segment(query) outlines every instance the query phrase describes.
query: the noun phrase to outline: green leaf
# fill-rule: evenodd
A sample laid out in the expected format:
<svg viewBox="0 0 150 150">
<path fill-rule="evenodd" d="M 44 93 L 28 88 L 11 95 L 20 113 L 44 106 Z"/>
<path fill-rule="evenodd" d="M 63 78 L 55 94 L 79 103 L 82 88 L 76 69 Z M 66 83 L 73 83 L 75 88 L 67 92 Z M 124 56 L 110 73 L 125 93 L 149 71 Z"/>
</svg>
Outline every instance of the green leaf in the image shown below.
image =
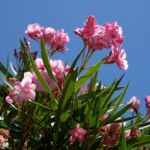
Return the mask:
<svg viewBox="0 0 150 150">
<path fill-rule="evenodd" d="M 27 101 L 38 106 L 45 109 L 50 110 L 50 108 L 39 103 L 32 100 L 29 100 Z"/>
<path fill-rule="evenodd" d="M 70 69 L 69 68 L 69 73 L 67 74 L 69 74 L 74 70 L 75 66 L 81 55 L 85 50 L 86 48 L 86 46 L 84 46 L 80 53 L 79 53 L 73 62 Z"/>
<path fill-rule="evenodd" d="M 13 76 L 4 65 L 0 62 L 0 72 L 7 78 L 13 77 Z"/>
<path fill-rule="evenodd" d="M 59 104 L 58 102 L 58 108 L 55 115 L 56 116 L 55 123 L 55 127 L 54 125 L 55 131 L 54 142 L 54 146 L 56 145 L 58 136 L 59 129 L 62 127 L 60 127 L 61 121 L 65 122 L 68 117 L 68 113 L 71 108 L 70 106 L 72 99 L 73 94 L 75 90 L 75 83 L 77 78 L 78 70 L 78 69 L 75 70 L 69 73 L 68 79 L 65 82 L 64 86 L 60 99 L 58 100 Z M 61 115 L 62 113 L 62 117 Z"/>
<path fill-rule="evenodd" d="M 60 115 L 60 120 L 61 122 L 65 122 L 67 118 L 69 115 L 69 111 L 66 111 Z"/>
<path fill-rule="evenodd" d="M 112 108 L 115 102 L 116 100 L 117 102 L 118 97 L 114 99 L 111 101 L 111 99 L 114 94 L 114 93 L 117 89 L 119 85 L 119 84 L 121 81 L 123 77 L 122 75 L 121 78 L 118 80 L 116 81 L 115 79 L 113 82 L 108 88 L 103 89 L 101 93 L 99 93 L 103 95 L 99 96 L 101 97 L 99 98 L 103 100 L 102 104 L 101 104 L 103 109 L 102 109 L 101 113 L 102 115 L 106 113 L 108 110 Z"/>
<path fill-rule="evenodd" d="M 92 91 L 95 90 L 96 86 L 97 79 L 98 75 L 98 73 L 97 71 L 92 79 L 91 78 L 90 89 L 88 90 Z"/>
<path fill-rule="evenodd" d="M 68 106 L 68 108 L 65 108 L 66 104 L 71 101 L 71 98 L 75 88 L 75 84 L 78 70 L 74 70 L 76 71 L 73 71 L 67 82 L 64 84 L 64 89 L 63 89 L 61 98 L 59 100 L 57 112 L 56 116 L 58 116 L 55 118 L 59 118 L 60 114 L 64 111 L 64 107 L 66 111 L 67 110 L 71 108 Z"/>
<path fill-rule="evenodd" d="M 139 118 L 136 122 L 132 122 L 130 125 L 126 126 L 126 130 L 128 130 L 134 128 L 136 126 L 141 126 L 141 128 L 143 124 L 145 127 L 146 124 L 145 123 L 146 119 L 145 121 L 142 117 L 140 120 Z M 136 116 L 139 117 L 139 115 Z"/>
<path fill-rule="evenodd" d="M 26 58 L 28 51 L 29 48 L 25 46 L 23 41 L 20 39 L 20 46 L 21 52 L 23 55 L 22 59 L 22 63 L 21 68 L 17 68 L 20 69 L 21 69 L 18 73 L 18 75 L 17 76 L 22 78 L 23 77 L 23 73 L 29 71 L 30 69 L 30 59 L 31 58 L 27 57 Z"/>
<path fill-rule="evenodd" d="M 64 89 L 63 89 L 61 101 L 62 101 L 62 107 L 64 107 L 67 102 L 71 97 L 75 89 L 75 85 L 77 77 L 78 71 L 78 69 L 74 70 L 76 71 L 73 71 L 67 83 L 64 85 Z"/>
<path fill-rule="evenodd" d="M 130 117 L 128 117 L 120 119 L 114 120 L 113 123 L 120 123 L 129 121 L 134 119 L 138 117 L 138 115 Z"/>
<path fill-rule="evenodd" d="M 94 74 L 95 74 L 104 62 L 103 60 L 94 65 L 89 68 L 87 72 L 84 73 L 84 75 L 82 75 L 79 79 L 76 84 L 76 90 L 80 89 L 87 80 Z"/>
<path fill-rule="evenodd" d="M 25 52 L 25 48 L 26 49 L 24 45 L 24 44 L 20 38 L 20 48 L 22 52 Z"/>
<path fill-rule="evenodd" d="M 127 146 L 131 147 L 131 149 L 135 149 L 135 150 L 139 148 L 150 146 L 150 135 L 144 135 L 139 137 L 133 138 L 127 141 Z"/>
<path fill-rule="evenodd" d="M 47 83 L 42 75 L 39 71 L 34 61 L 30 52 L 29 51 L 28 56 L 29 56 L 32 67 L 32 68 L 34 71 L 37 77 L 40 82 L 44 87 L 50 95 L 51 99 L 55 101 L 57 104 L 57 100 L 55 98 L 51 89 Z"/>
<path fill-rule="evenodd" d="M 124 97 L 128 88 L 129 84 L 130 83 L 128 83 L 125 88 L 122 94 L 121 94 L 119 99 L 117 103 L 113 109 L 111 113 L 112 114 L 114 114 L 117 110 L 119 106 L 123 100 Z"/>
<path fill-rule="evenodd" d="M 108 124 L 112 122 L 121 116 L 130 108 L 131 108 L 132 104 L 128 104 L 125 106 L 117 112 L 114 114 L 112 116 L 110 112 L 108 119 L 105 121 L 104 125 L 105 123 L 105 125 Z"/>
<path fill-rule="evenodd" d="M 120 141 L 118 150 L 127 150 L 126 141 L 125 133 L 124 126 L 122 125 L 120 139 Z"/>
<path fill-rule="evenodd" d="M 44 44 L 44 42 L 42 38 L 40 41 L 41 52 L 42 58 L 43 61 L 48 74 L 53 81 L 56 85 L 57 86 L 55 77 L 54 76 L 52 72 L 52 71 L 49 60 L 48 54 Z"/>
<path fill-rule="evenodd" d="M 56 112 L 56 125 L 55 123 L 57 130 L 58 130 L 60 122 L 60 118 L 61 114 L 70 109 L 70 102 L 72 100 L 71 98 L 74 92 L 76 79 L 77 77 L 78 70 L 77 69 L 73 71 L 67 81 L 64 85 L 64 86 L 60 99 L 58 100 L 59 104 L 58 102 L 58 108 Z M 67 105 L 68 103 L 69 105 Z"/>
</svg>

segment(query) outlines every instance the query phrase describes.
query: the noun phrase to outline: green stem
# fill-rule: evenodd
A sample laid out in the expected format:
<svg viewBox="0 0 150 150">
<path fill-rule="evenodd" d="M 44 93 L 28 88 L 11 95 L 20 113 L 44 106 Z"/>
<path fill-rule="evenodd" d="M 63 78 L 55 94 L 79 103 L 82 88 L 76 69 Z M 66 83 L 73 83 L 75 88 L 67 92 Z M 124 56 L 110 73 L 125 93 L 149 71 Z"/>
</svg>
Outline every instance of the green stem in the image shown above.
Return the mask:
<svg viewBox="0 0 150 150">
<path fill-rule="evenodd" d="M 94 51 L 90 49 L 89 48 L 85 58 L 82 62 L 81 66 L 79 70 L 79 74 L 83 71 L 87 63 L 92 56 L 93 52 Z"/>
</svg>

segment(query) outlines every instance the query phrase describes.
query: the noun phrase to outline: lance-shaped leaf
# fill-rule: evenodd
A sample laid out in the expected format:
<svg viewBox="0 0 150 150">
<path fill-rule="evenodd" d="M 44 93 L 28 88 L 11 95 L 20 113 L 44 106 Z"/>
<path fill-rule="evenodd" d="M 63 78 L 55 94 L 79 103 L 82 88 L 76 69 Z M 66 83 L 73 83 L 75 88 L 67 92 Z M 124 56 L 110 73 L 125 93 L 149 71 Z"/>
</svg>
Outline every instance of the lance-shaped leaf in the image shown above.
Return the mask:
<svg viewBox="0 0 150 150">
<path fill-rule="evenodd" d="M 20 48 L 22 52 L 25 52 L 26 46 L 25 48 L 24 44 L 20 38 Z"/>
<path fill-rule="evenodd" d="M 84 75 L 82 75 L 79 79 L 76 84 L 76 90 L 80 89 L 87 80 L 93 75 L 97 72 L 98 72 L 99 68 L 101 67 L 104 62 L 103 60 L 94 65 L 89 68 L 87 72 L 84 73 Z"/>
<path fill-rule="evenodd" d="M 81 55 L 85 50 L 86 48 L 86 46 L 84 46 L 80 53 L 79 53 L 73 62 L 70 69 L 69 68 L 69 73 L 70 73 L 74 70 L 75 66 Z"/>
<path fill-rule="evenodd" d="M 57 85 L 56 82 L 56 80 L 52 72 L 52 71 L 49 60 L 48 54 L 44 44 L 44 42 L 42 38 L 40 41 L 41 54 L 42 58 L 43 61 L 48 74 L 55 84 Z"/>
<path fill-rule="evenodd" d="M 69 107 L 70 105 L 66 108 L 67 103 L 70 103 L 72 95 L 75 89 L 75 85 L 77 74 L 78 71 L 76 70 L 74 71 L 73 71 L 71 75 L 70 76 L 70 77 L 66 83 L 65 82 L 64 88 L 62 92 L 62 95 L 59 101 L 57 112 L 56 117 L 57 121 L 58 121 L 61 114 L 64 110 L 66 111 L 71 108 Z"/>
<path fill-rule="evenodd" d="M 149 148 L 150 144 L 150 135 L 144 135 L 139 137 L 133 138 L 127 141 L 127 146 L 128 146 L 132 149 L 138 149 L 143 147 L 147 147 L 148 146 Z"/>
<path fill-rule="evenodd" d="M 55 124 L 54 128 L 55 127 L 54 145 L 55 146 L 57 142 L 58 138 L 58 134 L 60 127 L 61 122 L 67 121 L 65 120 L 67 119 L 70 108 L 70 106 L 72 99 L 73 94 L 75 90 L 75 84 L 78 72 L 78 69 L 77 69 L 75 70 L 70 73 L 69 72 L 68 78 L 65 83 L 64 86 L 63 91 L 62 91 L 60 99 L 58 100 L 59 104 L 58 102 L 58 108 L 56 112 L 56 113 L 55 117 L 56 116 Z"/>
<path fill-rule="evenodd" d="M 122 102 L 127 90 L 129 83 L 128 83 L 125 88 L 122 94 L 120 95 L 119 99 L 116 104 L 111 113 L 112 114 L 114 114 L 117 110 L 121 103 Z"/>
<path fill-rule="evenodd" d="M 112 122 L 123 115 L 129 108 L 131 108 L 132 103 L 131 105 L 130 103 L 128 104 L 114 114 L 112 116 L 110 112 L 108 119 L 104 122 L 105 125 L 111 123 Z"/>
<path fill-rule="evenodd" d="M 127 150 L 126 141 L 125 132 L 123 124 L 122 125 L 120 139 L 120 141 L 118 150 Z"/>
<path fill-rule="evenodd" d="M 43 104 L 33 101 L 29 99 L 28 102 L 29 102 L 42 108 L 49 110 L 52 110 L 48 107 L 43 105 Z"/>
<path fill-rule="evenodd" d="M 6 78 L 13 77 L 13 76 L 4 65 L 0 62 L 0 71 Z"/>
<path fill-rule="evenodd" d="M 54 100 L 57 104 L 57 102 L 50 87 L 49 86 L 42 75 L 39 71 L 34 61 L 30 52 L 29 51 L 28 56 L 29 56 L 33 71 L 34 71 L 39 81 L 47 91 L 50 95 L 52 100 Z"/>
</svg>

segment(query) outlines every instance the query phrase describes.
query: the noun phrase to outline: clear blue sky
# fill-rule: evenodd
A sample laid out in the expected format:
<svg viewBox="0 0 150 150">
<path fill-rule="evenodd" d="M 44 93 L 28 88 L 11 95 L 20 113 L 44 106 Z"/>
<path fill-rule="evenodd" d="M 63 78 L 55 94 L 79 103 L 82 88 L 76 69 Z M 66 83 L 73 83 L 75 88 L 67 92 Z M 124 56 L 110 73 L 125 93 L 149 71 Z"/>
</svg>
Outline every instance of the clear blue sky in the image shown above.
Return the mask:
<svg viewBox="0 0 150 150">
<path fill-rule="evenodd" d="M 130 81 L 130 86 L 127 93 L 126 100 L 135 95 L 143 102 L 145 95 L 150 95 L 150 49 L 149 45 L 150 41 L 150 0 L 83 0 L 19 0 L 0 0 L 0 17 L 1 21 L 0 26 L 0 61 L 6 63 L 6 59 L 7 53 L 12 54 L 14 48 L 19 48 L 18 40 L 24 36 L 24 32 L 28 24 L 33 23 L 38 23 L 45 27 L 50 26 L 56 29 L 64 28 L 67 33 L 68 31 L 70 38 L 70 42 L 68 46 L 69 51 L 67 53 L 58 55 L 54 58 L 58 59 L 62 59 L 66 61 L 71 62 L 74 57 L 79 51 L 82 47 L 80 38 L 79 38 L 73 34 L 73 30 L 77 27 L 82 27 L 85 20 L 87 16 L 91 15 L 95 15 L 99 24 L 103 24 L 106 22 L 111 22 L 118 21 L 118 24 L 123 27 L 124 38 L 124 42 L 123 47 L 127 53 L 127 59 L 129 63 L 129 69 L 125 73 L 125 77 L 123 83 Z M 116 65 L 107 66 L 105 65 L 100 72 L 100 77 L 103 84 L 108 85 L 115 77 L 119 77 L 123 72 L 118 69 Z M 92 59 L 91 64 L 95 63 L 100 59 L 103 52 L 99 53 L 96 53 Z"/>
</svg>

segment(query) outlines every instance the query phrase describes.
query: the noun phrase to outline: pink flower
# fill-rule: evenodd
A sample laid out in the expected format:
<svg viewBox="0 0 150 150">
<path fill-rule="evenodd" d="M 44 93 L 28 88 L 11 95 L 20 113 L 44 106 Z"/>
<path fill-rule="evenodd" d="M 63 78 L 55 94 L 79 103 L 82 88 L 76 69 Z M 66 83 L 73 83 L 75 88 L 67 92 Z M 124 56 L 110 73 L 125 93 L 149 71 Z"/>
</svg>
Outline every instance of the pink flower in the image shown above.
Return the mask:
<svg viewBox="0 0 150 150">
<path fill-rule="evenodd" d="M 57 31 L 51 27 L 49 27 L 45 28 L 36 23 L 34 24 L 28 25 L 27 30 L 25 32 L 29 37 L 33 39 L 39 41 L 42 37 L 45 43 L 48 47 L 49 50 L 50 48 L 50 53 L 58 52 L 62 52 L 66 50 L 66 45 L 69 41 L 69 36 L 65 33 L 63 29 L 61 30 L 57 30 Z"/>
<path fill-rule="evenodd" d="M 6 96 L 5 100 L 6 100 L 7 103 L 12 104 L 14 101 L 11 96 Z M 14 92 L 11 92 L 9 89 L 9 93 L 12 93 Z M 12 95 L 14 94 L 10 94 Z"/>
<path fill-rule="evenodd" d="M 9 131 L 7 129 L 1 128 L 0 129 L 0 135 L 4 137 L 6 139 L 10 138 L 9 137 Z"/>
<path fill-rule="evenodd" d="M 1 128 L 0 129 L 0 149 L 4 149 L 9 145 L 7 143 L 9 135 L 9 131 L 5 129 Z"/>
<path fill-rule="evenodd" d="M 65 31 L 63 30 L 59 31 L 56 31 L 54 37 L 50 40 L 52 41 L 48 42 L 48 44 L 51 48 L 51 53 L 53 53 L 57 51 L 58 53 L 58 51 L 62 52 L 66 50 L 65 44 L 66 45 L 69 41 L 69 35 L 68 37 L 67 33 L 63 32 Z"/>
<path fill-rule="evenodd" d="M 36 23 L 28 25 L 27 30 L 25 32 L 30 38 L 36 40 L 41 40 L 39 39 L 43 36 L 44 30 L 45 29 L 38 24 L 39 23 Z"/>
<path fill-rule="evenodd" d="M 45 70 L 45 67 L 42 59 L 40 58 L 36 58 L 35 62 L 38 69 L 41 70 Z"/>
<path fill-rule="evenodd" d="M 123 41 L 122 28 L 116 23 L 118 22 L 113 22 L 115 23 L 110 24 L 112 23 L 105 23 L 104 28 L 105 26 L 105 32 L 107 36 L 108 40 L 109 38 L 111 42 L 112 41 L 113 46 L 116 46 L 121 47 Z"/>
<path fill-rule="evenodd" d="M 113 145 L 119 140 L 121 128 L 121 124 L 117 123 L 116 123 L 102 127 L 100 131 L 100 135 L 102 136 L 101 144 L 107 146 L 111 146 Z"/>
<path fill-rule="evenodd" d="M 84 28 L 78 28 L 73 32 L 83 38 L 84 41 L 86 42 L 95 32 L 95 31 L 98 27 L 97 23 L 94 16 L 89 16 L 86 21 L 84 25 Z"/>
<path fill-rule="evenodd" d="M 145 99 L 146 104 L 147 108 L 150 108 L 150 96 L 146 96 Z"/>
<path fill-rule="evenodd" d="M 69 130 L 68 133 L 70 136 L 69 140 L 70 144 L 73 144 L 78 141 L 81 142 L 83 141 L 87 132 L 87 131 L 80 127 L 80 124 L 77 124 L 75 129 Z"/>
<path fill-rule="evenodd" d="M 106 35 L 104 29 L 101 29 L 93 35 L 91 37 L 88 42 L 89 49 L 90 48 L 94 50 L 100 49 L 98 50 L 100 50 L 104 48 L 110 48 L 112 43 L 110 37 Z"/>
<path fill-rule="evenodd" d="M 6 140 L 1 134 L 0 136 L 0 149 L 5 149 L 6 147 Z"/>
<path fill-rule="evenodd" d="M 146 104 L 147 114 L 150 115 L 150 96 L 146 96 L 145 99 Z"/>
<path fill-rule="evenodd" d="M 16 81 L 13 86 L 14 86 L 14 89 L 9 88 L 8 90 L 9 92 L 9 96 L 6 97 L 6 101 L 9 103 L 13 103 L 20 104 L 25 101 L 29 99 L 30 99 L 34 100 L 36 95 L 35 93 L 36 85 L 32 83 L 31 73 L 28 72 L 24 74 L 24 79 L 23 77 L 22 81 Z"/>
<path fill-rule="evenodd" d="M 116 63 L 120 69 L 125 70 L 127 70 L 128 66 L 128 63 L 126 59 L 126 54 L 125 50 L 121 49 L 123 50 L 121 50 L 118 48 L 113 47 L 110 53 L 109 52 L 109 56 L 106 58 L 105 63 Z"/>
<path fill-rule="evenodd" d="M 44 29 L 43 39 L 45 43 L 46 43 L 50 44 L 55 35 L 56 31 L 51 27 L 48 27 Z"/>
<path fill-rule="evenodd" d="M 104 114 L 102 117 L 102 118 L 100 122 L 102 123 L 108 119 L 109 115 L 108 114 Z"/>
<path fill-rule="evenodd" d="M 122 28 L 115 22 L 111 24 L 112 23 L 106 23 L 104 26 L 98 25 L 96 21 L 94 16 L 89 16 L 86 21 L 84 27 L 85 28 L 78 28 L 73 32 L 78 35 L 83 39 L 84 43 L 88 45 L 88 47 L 94 50 L 100 50 L 104 48 L 109 48 L 113 46 L 116 47 L 121 47 L 123 41 Z"/>
<path fill-rule="evenodd" d="M 85 88 L 81 88 L 80 90 L 81 94 L 86 94 L 89 90 L 91 86 L 90 82 Z"/>
<path fill-rule="evenodd" d="M 137 137 L 141 135 L 141 133 L 138 126 L 133 127 L 129 132 L 128 130 L 125 134 L 125 136 L 127 140 Z"/>
<path fill-rule="evenodd" d="M 132 137 L 133 138 L 138 136 L 142 134 L 141 133 L 138 126 L 134 126 L 131 130 L 130 133 L 130 137 Z"/>
<path fill-rule="evenodd" d="M 84 27 L 85 28 L 78 28 L 73 32 L 78 35 L 82 38 L 85 43 L 86 44 L 90 47 L 88 48 L 91 48 L 95 50 L 96 49 L 102 49 L 103 47 L 103 45 L 104 41 L 102 40 L 104 35 L 105 30 L 104 27 L 101 26 L 97 24 L 97 23 L 94 16 L 89 16 L 86 21 Z M 98 35 L 100 36 L 97 36 Z"/>
<path fill-rule="evenodd" d="M 61 60 L 54 60 L 50 59 L 50 63 L 52 71 L 55 77 L 58 82 L 58 85 L 62 86 L 63 83 L 66 75 L 67 75 L 68 72 L 70 67 L 64 64 L 65 63 Z"/>
<path fill-rule="evenodd" d="M 125 131 L 125 136 L 126 140 L 127 140 L 131 139 L 130 132 L 131 131 L 127 131 L 126 133 Z"/>
<path fill-rule="evenodd" d="M 56 89 L 56 85 L 55 84 L 51 79 L 48 74 L 46 70 L 39 70 L 42 75 L 48 84 L 51 88 L 53 90 L 55 90 Z M 42 84 L 40 82 L 35 74 L 33 73 L 32 79 L 34 84 L 36 85 L 36 88 L 37 90 L 45 92 L 46 91 Z"/>
<path fill-rule="evenodd" d="M 69 67 L 68 66 L 64 66 L 66 65 L 60 60 L 54 60 L 50 59 L 49 61 L 52 71 L 52 72 L 54 76 L 57 81 L 57 83 L 61 88 L 63 85 L 63 81 L 64 83 L 65 76 L 68 72 L 69 71 Z M 49 76 L 46 70 L 42 59 L 41 58 L 37 58 L 35 61 L 36 64 L 38 69 L 39 69 L 40 72 L 43 76 L 46 81 L 53 91 L 56 90 L 57 90 L 56 87 L 56 85 Z M 37 77 L 33 72 L 32 77 L 33 82 L 36 86 L 37 90 L 41 91 L 45 91 L 44 87 L 42 86 Z"/>
<path fill-rule="evenodd" d="M 136 98 L 138 97 L 134 96 L 130 99 L 130 103 L 132 103 L 132 105 L 133 109 L 131 109 L 132 112 L 133 110 L 134 109 L 138 110 L 140 106 L 140 100 Z"/>
</svg>

